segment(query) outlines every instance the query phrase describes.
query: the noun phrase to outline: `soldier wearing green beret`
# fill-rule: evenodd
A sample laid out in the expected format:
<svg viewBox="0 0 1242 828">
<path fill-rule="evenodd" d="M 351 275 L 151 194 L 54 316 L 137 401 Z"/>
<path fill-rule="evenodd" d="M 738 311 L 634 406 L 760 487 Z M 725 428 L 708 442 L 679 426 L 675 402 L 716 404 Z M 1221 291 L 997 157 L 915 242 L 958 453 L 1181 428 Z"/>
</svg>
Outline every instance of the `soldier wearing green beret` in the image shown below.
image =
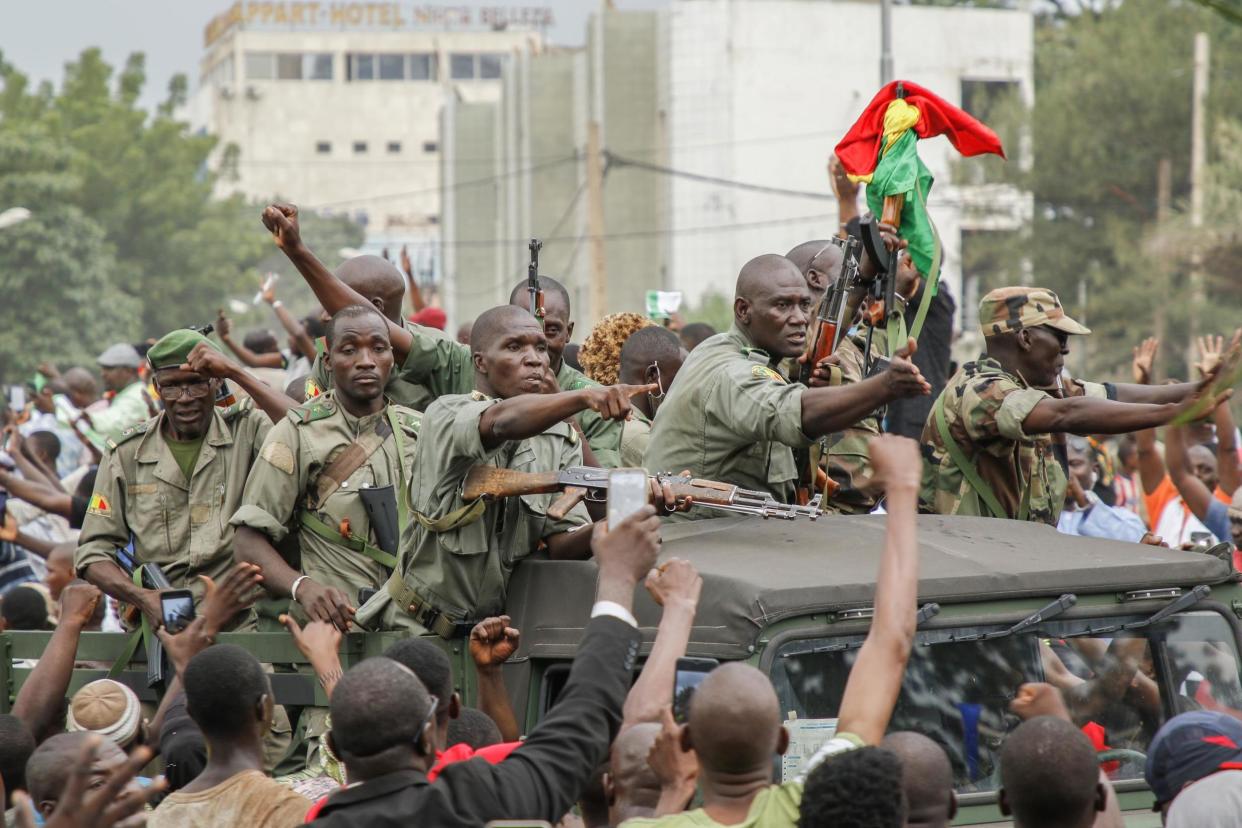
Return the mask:
<svg viewBox="0 0 1242 828">
<path fill-rule="evenodd" d="M 922 436 L 925 464 L 921 501 L 923 509 L 942 514 L 980 515 L 1057 524 L 1068 483 L 1063 466 L 1055 455 L 1053 435 L 1065 433 L 1108 434 L 1125 433 L 1160 426 L 1199 402 L 1210 381 L 1161 386 L 1085 383 L 1061 378 L 1071 335 L 1087 335 L 1091 331 L 1067 315 L 1055 293 L 1047 289 L 1021 286 L 1000 288 L 989 292 L 979 303 L 979 322 L 988 349 L 978 360 L 962 365 L 933 406 Z"/>
<path fill-rule="evenodd" d="M 333 389 L 292 410 L 270 432 L 246 483 L 242 504 L 230 518 L 237 531 L 235 558 L 262 566 L 267 590 L 279 598 L 291 598 L 303 616 L 332 623 L 342 630 L 348 630 L 362 590 L 382 588 L 396 564 L 397 543 L 404 522 L 407 481 L 412 470 L 420 414 L 390 402 L 384 392 L 394 361 L 385 319 L 370 305 L 353 305 L 338 312 L 328 326 L 326 365 L 331 372 Z M 274 547 L 291 531 L 297 532 L 301 551 L 300 570 L 286 562 Z"/>
<path fill-rule="evenodd" d="M 427 388 L 433 400 L 445 395 L 468 394 L 475 388 L 471 348 L 456 342 L 440 331 L 411 323 L 401 323 L 389 317 L 392 342 L 401 380 Z M 296 207 L 288 204 L 274 204 L 265 209 L 262 219 L 281 248 L 306 280 L 323 306 L 330 312 L 365 300 L 361 293 L 332 273 L 319 261 L 301 238 Z M 569 391 L 600 387 L 597 383 L 567 364 L 562 354 L 573 333 L 568 290 L 550 277 L 540 276 L 545 293 L 545 305 L 542 317 L 550 366 L 559 390 Z M 576 417 L 597 463 L 605 467 L 619 467 L 622 426 L 587 410 Z M 522 280 L 511 292 L 510 304 L 530 311 L 526 280 Z"/>
<path fill-rule="evenodd" d="M 204 589 L 199 574 L 222 578 L 232 566 L 233 529 L 228 520 L 240 503 L 246 477 L 272 422 L 270 415 L 281 416 L 294 402 L 264 385 L 223 355 L 215 344 L 194 330 L 171 331 L 148 350 L 147 357 L 163 409 L 157 416 L 125 430 L 116 440 L 108 440 L 75 554 L 75 570 L 113 598 L 138 608 L 158 627 L 161 616 L 158 591 L 143 589 L 118 563 L 118 550 L 128 549 L 135 564 L 158 563 L 174 587 L 190 589 L 200 601 Z M 224 408 L 216 404 L 225 380 L 233 380 L 251 395 L 250 399 Z"/>
</svg>

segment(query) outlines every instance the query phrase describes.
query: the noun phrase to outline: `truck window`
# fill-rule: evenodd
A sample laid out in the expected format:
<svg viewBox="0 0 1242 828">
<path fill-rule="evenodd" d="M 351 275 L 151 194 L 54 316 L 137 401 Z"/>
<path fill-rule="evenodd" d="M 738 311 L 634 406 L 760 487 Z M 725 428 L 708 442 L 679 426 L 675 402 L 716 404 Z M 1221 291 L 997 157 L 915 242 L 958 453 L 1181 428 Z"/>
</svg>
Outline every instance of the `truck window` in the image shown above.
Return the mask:
<svg viewBox="0 0 1242 828">
<path fill-rule="evenodd" d="M 1008 709 L 1023 682 L 1045 680 L 1061 690 L 1072 719 L 1095 742 L 1106 771 L 1115 781 L 1142 780 L 1147 745 L 1169 714 L 1204 708 L 1217 709 L 1242 717 L 1242 700 L 1237 643 L 1231 625 L 1217 612 L 1199 611 L 1176 615 L 1158 624 L 1124 632 L 1118 626 L 1144 620 L 1145 615 L 1045 622 L 1022 634 L 981 638 L 1005 631 L 1006 625 L 920 631 L 889 730 L 916 730 L 939 742 L 951 757 L 958 793 L 990 792 L 999 788 L 998 757 L 1005 738 L 1020 722 Z M 796 773 L 799 761 L 832 733 L 846 678 L 863 639 L 859 636 L 791 640 L 779 647 L 770 671 L 793 737 L 793 753 L 781 764 L 784 778 Z"/>
</svg>

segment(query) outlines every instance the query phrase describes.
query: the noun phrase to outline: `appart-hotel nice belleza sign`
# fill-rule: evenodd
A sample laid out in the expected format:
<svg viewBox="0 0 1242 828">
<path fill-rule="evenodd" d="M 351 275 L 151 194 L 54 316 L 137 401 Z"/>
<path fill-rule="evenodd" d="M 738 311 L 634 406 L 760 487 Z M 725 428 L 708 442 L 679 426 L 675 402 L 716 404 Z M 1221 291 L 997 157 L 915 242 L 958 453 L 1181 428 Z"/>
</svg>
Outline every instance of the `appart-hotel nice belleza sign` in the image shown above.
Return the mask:
<svg viewBox="0 0 1242 828">
<path fill-rule="evenodd" d="M 553 10 L 547 7 L 472 6 L 390 2 L 307 2 L 296 0 L 282 2 L 240 0 L 211 20 L 204 29 L 204 45 L 209 45 L 234 27 L 251 29 L 348 30 L 395 30 L 425 28 L 442 29 L 490 29 L 516 25 L 541 28 L 553 25 Z"/>
</svg>

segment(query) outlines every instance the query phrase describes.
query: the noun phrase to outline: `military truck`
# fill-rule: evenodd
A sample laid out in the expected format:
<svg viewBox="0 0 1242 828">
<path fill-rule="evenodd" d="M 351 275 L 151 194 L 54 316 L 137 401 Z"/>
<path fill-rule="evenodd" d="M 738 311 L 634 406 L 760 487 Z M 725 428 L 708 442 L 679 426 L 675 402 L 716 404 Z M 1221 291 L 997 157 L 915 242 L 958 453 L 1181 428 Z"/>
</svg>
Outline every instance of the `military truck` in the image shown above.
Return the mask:
<svg viewBox="0 0 1242 828">
<path fill-rule="evenodd" d="M 1066 536 L 1045 525 L 974 517 L 919 516 L 921 623 L 890 729 L 920 731 L 943 745 L 952 759 L 963 825 L 1009 825 L 997 807 L 1000 747 L 1019 721 L 1007 708 L 1023 682 L 1047 680 L 1063 688 L 1072 716 L 1093 737 L 1130 826 L 1159 826 L 1143 776 L 1146 747 L 1159 726 L 1173 713 L 1210 706 L 1242 713 L 1238 658 L 1242 589 L 1228 556 Z M 849 670 L 868 629 L 886 520 L 876 515 L 792 522 L 727 517 L 665 527 L 662 557 L 683 557 L 694 563 L 705 583 L 687 655 L 751 663 L 771 677 L 792 737 L 791 751 L 775 764 L 777 779 L 790 778 L 831 733 Z M 530 728 L 554 701 L 568 674 L 569 665 L 593 601 L 595 573 L 592 563 L 528 560 L 516 570 L 509 592 L 509 611 L 523 639 L 506 677 L 519 716 Z M 635 608 L 649 644 L 661 612 L 644 592 Z"/>
<path fill-rule="evenodd" d="M 1062 688 L 1075 721 L 1093 736 L 1131 827 L 1161 824 L 1142 776 L 1146 747 L 1160 724 L 1176 712 L 1207 707 L 1242 713 L 1239 658 L 1242 593 L 1230 556 L 1066 536 L 1045 525 L 972 517 L 919 516 L 920 602 L 916 642 L 890 728 L 923 732 L 943 745 L 951 757 L 961 806 L 957 825 L 1008 825 L 996 805 L 1001 745 L 1019 721 L 1007 708 L 1024 681 L 1048 681 Z M 728 517 L 666 526 L 662 556 L 688 558 L 703 575 L 704 585 L 688 656 L 748 662 L 770 675 L 793 737 L 790 753 L 774 762 L 776 779 L 789 778 L 832 732 L 846 677 L 868 629 L 886 520 L 881 516 L 826 517 L 814 522 Z M 534 557 L 519 564 L 510 583 L 508 611 L 522 632 L 521 646 L 504 673 L 517 717 L 528 733 L 555 701 L 565 681 L 594 598 L 596 575 L 594 563 L 554 561 Z M 276 700 L 292 708 L 326 702 L 307 664 L 284 631 L 220 635 L 278 666 L 272 680 Z M 0 634 L 0 680 L 10 691 L 0 695 L 5 710 L 30 670 L 23 660 L 39 658 L 50 633 Z M 126 635 L 88 632 L 83 637 L 77 658 L 104 663 L 100 668 L 75 670 L 71 690 L 108 672 L 105 666 L 125 653 Z M 345 666 L 382 651 L 398 633 L 350 633 L 341 648 Z M 478 696 L 466 642 L 438 640 L 450 655 L 466 703 Z M 153 701 L 141 647 L 131 663 L 118 666 L 118 677 Z M 649 650 L 660 615 L 659 609 L 641 589 L 635 610 Z"/>
</svg>

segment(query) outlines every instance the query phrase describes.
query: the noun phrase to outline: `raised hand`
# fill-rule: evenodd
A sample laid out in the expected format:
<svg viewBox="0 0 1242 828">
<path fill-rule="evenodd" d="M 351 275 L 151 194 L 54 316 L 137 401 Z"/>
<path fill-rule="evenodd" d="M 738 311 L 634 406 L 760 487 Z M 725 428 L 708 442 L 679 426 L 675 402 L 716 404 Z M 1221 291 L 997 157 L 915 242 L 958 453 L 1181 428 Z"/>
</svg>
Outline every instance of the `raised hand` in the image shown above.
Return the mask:
<svg viewBox="0 0 1242 828">
<path fill-rule="evenodd" d="M 904 347 L 895 352 L 888 368 L 883 375 L 887 383 L 887 389 L 891 399 L 930 395 L 931 387 L 911 358 L 917 352 L 917 341 L 910 337 Z"/>
<path fill-rule="evenodd" d="M 660 542 L 660 521 L 653 506 L 647 505 L 630 516 L 614 528 L 602 522 L 594 524 L 591 547 L 601 572 L 601 582 L 607 573 L 635 585 L 649 573 L 658 557 Z"/>
<path fill-rule="evenodd" d="M 1224 350 L 1224 341 L 1223 336 L 1218 335 L 1214 337 L 1209 335 L 1197 337 L 1197 347 L 1199 358 L 1195 365 L 1200 378 L 1204 378 L 1216 372 L 1220 365 Z"/>
<path fill-rule="evenodd" d="M 827 167 L 830 183 L 834 193 L 840 201 L 856 202 L 860 185 L 851 180 L 839 159 L 835 154 L 829 156 Z"/>
<path fill-rule="evenodd" d="M 237 563 L 226 575 L 219 585 L 206 575 L 197 576 L 204 582 L 205 595 L 198 613 L 205 619 L 208 634 L 214 636 L 240 613 L 251 606 L 261 594 L 262 572 L 260 567 L 251 563 Z"/>
<path fill-rule="evenodd" d="M 62 589 L 60 600 L 60 624 L 64 625 L 68 624 L 75 625 L 80 629 L 86 627 L 90 622 L 102 594 L 98 588 L 86 582 L 72 582 Z"/>
<path fill-rule="evenodd" d="M 302 243 L 298 218 L 298 208 L 294 205 L 276 202 L 266 207 L 261 215 L 261 220 L 264 225 L 272 234 L 277 244 L 283 251 L 288 252 L 297 248 Z"/>
<path fill-rule="evenodd" d="M 221 307 L 217 312 L 217 318 L 215 324 L 215 331 L 220 338 L 224 339 L 230 336 L 232 328 L 232 321 L 225 315 L 224 311 Z"/>
<path fill-rule="evenodd" d="M 137 747 L 124 762 L 110 772 L 99 787 L 91 789 L 92 772 L 102 740 L 99 735 L 92 735 L 87 740 L 70 773 L 56 808 L 43 824 L 47 828 L 111 828 L 115 826 L 136 826 L 146 824 L 141 812 L 149 802 L 163 794 L 168 785 L 162 776 L 146 787 L 130 784 L 152 758 L 153 752 L 147 747 Z M 23 790 L 12 793 L 16 824 L 21 828 L 33 828 L 35 821 L 31 799 Z"/>
<path fill-rule="evenodd" d="M 347 595 L 339 589 L 323 586 L 307 578 L 298 587 L 298 596 L 297 603 L 301 605 L 311 619 L 330 623 L 343 632 L 348 632 L 356 612 Z"/>
<path fill-rule="evenodd" d="M 703 583 L 702 578 L 691 562 L 678 558 L 672 558 L 649 572 L 644 584 L 649 594 L 658 605 L 664 607 L 672 603 L 684 603 L 692 609 L 697 607 Z"/>
<path fill-rule="evenodd" d="M 655 393 L 660 389 L 657 383 L 642 385 L 619 385 L 592 387 L 583 389 L 587 402 L 587 408 L 597 413 L 605 420 L 618 420 L 627 419 L 632 409 L 631 398 L 643 393 Z"/>
<path fill-rule="evenodd" d="M 882 434 L 869 440 L 868 449 L 873 469 L 872 486 L 884 485 L 886 488 L 900 485 L 917 487 L 921 485 L 922 459 L 918 443 L 911 439 L 893 434 Z"/>
<path fill-rule="evenodd" d="M 516 651 L 520 643 L 520 631 L 510 626 L 511 618 L 507 615 L 487 618 L 475 625 L 469 636 L 469 646 L 470 654 L 477 668 L 482 669 L 495 668 L 509 660 Z"/>
<path fill-rule="evenodd" d="M 193 371 L 214 378 L 227 379 L 233 376 L 239 366 L 222 353 L 206 343 L 200 342 L 190 353 L 187 358 L 187 362 L 179 366 L 180 370 Z"/>
<path fill-rule="evenodd" d="M 1136 384 L 1150 384 L 1152 377 L 1153 364 L 1159 349 L 1159 340 L 1153 337 L 1149 337 L 1133 349 L 1132 374 Z"/>
</svg>

